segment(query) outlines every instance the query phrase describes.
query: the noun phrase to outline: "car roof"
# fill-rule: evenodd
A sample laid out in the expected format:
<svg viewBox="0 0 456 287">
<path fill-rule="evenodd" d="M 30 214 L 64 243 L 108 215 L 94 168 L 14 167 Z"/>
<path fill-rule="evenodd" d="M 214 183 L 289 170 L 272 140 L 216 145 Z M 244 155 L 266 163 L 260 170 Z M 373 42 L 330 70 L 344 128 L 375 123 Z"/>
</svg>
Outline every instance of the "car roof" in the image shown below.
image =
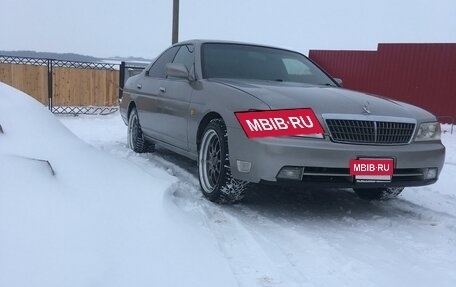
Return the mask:
<svg viewBox="0 0 456 287">
<path fill-rule="evenodd" d="M 254 43 L 242 42 L 236 41 L 220 40 L 200 39 L 191 39 L 193 40 L 188 40 L 180 42 L 177 43 L 173 45 L 194 44 L 192 45 L 200 46 L 206 43 L 211 43 L 230 44 L 247 45 L 252 46 L 256 46 L 270 48 L 284 50 L 303 54 L 300 52 L 296 51 L 285 48 L 266 45 Z"/>
</svg>

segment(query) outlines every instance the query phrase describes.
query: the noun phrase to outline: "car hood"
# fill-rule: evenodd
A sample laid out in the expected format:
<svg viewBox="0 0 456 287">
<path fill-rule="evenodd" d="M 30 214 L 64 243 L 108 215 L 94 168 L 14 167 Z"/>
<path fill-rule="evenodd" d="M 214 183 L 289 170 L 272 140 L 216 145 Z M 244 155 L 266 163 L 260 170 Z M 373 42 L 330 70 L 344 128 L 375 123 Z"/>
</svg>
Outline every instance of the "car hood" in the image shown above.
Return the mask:
<svg viewBox="0 0 456 287">
<path fill-rule="evenodd" d="M 359 114 L 413 118 L 419 120 L 435 120 L 434 116 L 422 109 L 412 105 L 385 98 L 345 89 L 337 87 L 308 85 L 308 84 L 247 80 L 217 79 L 216 81 L 243 91 L 262 101 L 272 109 L 311 108 L 317 115 L 330 114 Z M 366 107 L 370 113 L 366 112 L 362 107 Z"/>
</svg>

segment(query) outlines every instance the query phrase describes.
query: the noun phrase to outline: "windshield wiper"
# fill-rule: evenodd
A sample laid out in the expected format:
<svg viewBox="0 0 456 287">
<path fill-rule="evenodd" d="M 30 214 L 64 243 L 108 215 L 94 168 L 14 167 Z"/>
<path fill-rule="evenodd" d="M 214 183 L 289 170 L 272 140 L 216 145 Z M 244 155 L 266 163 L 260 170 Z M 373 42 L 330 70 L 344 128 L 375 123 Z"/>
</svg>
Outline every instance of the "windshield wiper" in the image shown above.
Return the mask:
<svg viewBox="0 0 456 287">
<path fill-rule="evenodd" d="M 320 85 L 332 87 L 338 87 L 336 85 L 329 83 L 325 83 L 323 84 L 318 84 Z"/>
</svg>

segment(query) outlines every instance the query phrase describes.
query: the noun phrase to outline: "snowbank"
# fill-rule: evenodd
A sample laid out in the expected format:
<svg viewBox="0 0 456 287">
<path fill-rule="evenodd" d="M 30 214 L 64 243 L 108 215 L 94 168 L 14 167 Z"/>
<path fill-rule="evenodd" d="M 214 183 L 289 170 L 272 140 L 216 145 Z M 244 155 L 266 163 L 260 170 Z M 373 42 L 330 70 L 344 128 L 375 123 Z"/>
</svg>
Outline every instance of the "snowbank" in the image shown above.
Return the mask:
<svg viewBox="0 0 456 287">
<path fill-rule="evenodd" d="M 232 286 L 236 284 L 223 257 L 217 251 L 217 246 L 207 229 L 201 226 L 189 226 L 185 224 L 186 219 L 173 211 L 173 207 L 166 204 L 169 193 L 176 179 L 162 171 L 157 171 L 157 176 L 145 173 L 142 169 L 127 161 L 110 156 L 81 141 L 59 122 L 47 109 L 27 95 L 0 82 L 0 122 L 5 134 L 0 134 L 0 286 L 170 286 Z"/>
</svg>

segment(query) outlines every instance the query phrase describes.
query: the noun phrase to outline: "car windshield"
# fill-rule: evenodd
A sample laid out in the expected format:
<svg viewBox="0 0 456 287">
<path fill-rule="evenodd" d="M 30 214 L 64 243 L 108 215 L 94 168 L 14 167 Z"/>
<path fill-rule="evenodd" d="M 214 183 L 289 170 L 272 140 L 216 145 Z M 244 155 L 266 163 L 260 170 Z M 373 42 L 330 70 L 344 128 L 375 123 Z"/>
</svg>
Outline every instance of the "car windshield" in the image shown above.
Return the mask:
<svg viewBox="0 0 456 287">
<path fill-rule="evenodd" d="M 332 79 L 331 79 L 308 59 L 301 54 L 285 50 L 251 45 L 212 43 L 207 43 L 202 45 L 202 60 L 203 78 L 216 78 L 249 79 L 285 82 L 294 82 L 321 85 L 326 85 L 337 86 Z"/>
</svg>

